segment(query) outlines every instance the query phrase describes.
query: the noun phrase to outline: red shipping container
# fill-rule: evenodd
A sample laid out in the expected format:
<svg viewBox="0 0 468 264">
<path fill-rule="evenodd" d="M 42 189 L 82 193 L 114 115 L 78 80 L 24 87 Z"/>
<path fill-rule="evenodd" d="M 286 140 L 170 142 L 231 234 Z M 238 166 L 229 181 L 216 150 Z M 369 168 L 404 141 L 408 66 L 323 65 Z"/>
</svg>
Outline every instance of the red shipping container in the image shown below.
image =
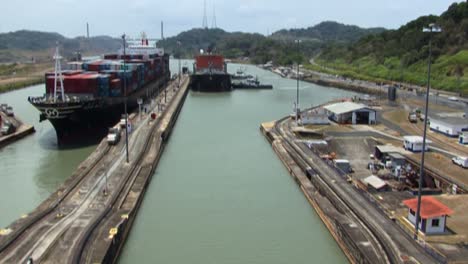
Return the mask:
<svg viewBox="0 0 468 264">
<path fill-rule="evenodd" d="M 70 76 L 66 78 L 64 83 L 65 91 L 66 93 L 83 94 L 94 94 L 97 90 L 97 79 L 98 75 L 94 74 L 95 75 L 87 74 L 85 75 L 80 75 Z"/>
<path fill-rule="evenodd" d="M 98 72 L 99 70 L 99 64 L 93 63 L 91 64 L 89 64 L 88 67 L 88 71 L 93 71 Z"/>
<path fill-rule="evenodd" d="M 68 76 L 70 76 L 80 74 L 84 71 L 81 70 L 74 70 L 72 71 L 64 72 L 63 75 Z"/>
</svg>

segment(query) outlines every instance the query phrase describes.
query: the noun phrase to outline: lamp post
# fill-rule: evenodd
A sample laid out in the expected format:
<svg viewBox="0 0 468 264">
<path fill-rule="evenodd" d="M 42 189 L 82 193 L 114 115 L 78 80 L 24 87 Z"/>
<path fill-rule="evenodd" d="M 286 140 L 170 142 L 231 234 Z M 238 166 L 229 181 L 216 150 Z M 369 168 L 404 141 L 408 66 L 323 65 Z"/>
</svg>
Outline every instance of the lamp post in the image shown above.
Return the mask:
<svg viewBox="0 0 468 264">
<path fill-rule="evenodd" d="M 298 124 L 299 112 L 300 112 L 299 103 L 299 63 L 300 65 L 298 56 L 297 63 L 297 70 L 296 74 L 297 84 L 296 103 L 296 124 Z M 302 41 L 298 39 L 294 41 L 297 43 L 297 50 L 299 56 L 299 45 L 301 42 Z"/>
<path fill-rule="evenodd" d="M 181 52 L 180 54 L 181 50 L 180 51 L 181 42 L 179 41 L 177 41 L 178 49 L 178 84 L 177 88 L 180 88 L 181 72 Z"/>
<path fill-rule="evenodd" d="M 424 169 L 425 154 L 426 144 L 427 131 L 428 113 L 429 95 L 430 85 L 431 62 L 431 58 L 432 52 L 431 48 L 432 40 L 432 33 L 441 32 L 441 28 L 433 23 L 430 23 L 427 28 L 423 28 L 423 32 L 429 32 L 429 47 L 428 70 L 428 76 L 426 93 L 425 108 L 424 126 L 423 135 L 423 142 L 421 159 L 421 163 L 419 177 L 419 183 L 417 205 L 414 239 L 417 240 L 418 236 L 420 218 L 421 204 L 421 197 L 423 181 Z"/>
<path fill-rule="evenodd" d="M 129 163 L 128 143 L 128 122 L 127 103 L 127 90 L 126 79 L 127 81 L 126 72 L 126 65 L 125 63 L 126 55 L 125 34 L 122 35 L 123 47 L 123 53 L 124 77 L 124 104 L 125 124 L 125 132 L 126 144 L 125 142 L 126 148 L 126 162 Z"/>
</svg>

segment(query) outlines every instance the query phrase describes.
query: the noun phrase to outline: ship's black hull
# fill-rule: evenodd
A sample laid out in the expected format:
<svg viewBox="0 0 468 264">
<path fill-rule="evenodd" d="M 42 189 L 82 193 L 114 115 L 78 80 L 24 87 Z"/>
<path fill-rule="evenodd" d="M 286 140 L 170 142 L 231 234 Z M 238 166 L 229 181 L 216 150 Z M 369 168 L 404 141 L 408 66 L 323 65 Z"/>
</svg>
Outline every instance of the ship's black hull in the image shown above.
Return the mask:
<svg viewBox="0 0 468 264">
<path fill-rule="evenodd" d="M 230 74 L 224 73 L 205 73 L 203 74 L 195 74 L 191 75 L 190 86 L 192 91 L 207 92 L 221 92 L 232 91 L 231 78 Z"/>
<path fill-rule="evenodd" d="M 119 104 L 108 105 L 91 109 L 87 109 L 81 108 L 66 118 L 58 119 L 49 119 L 56 132 L 57 138 L 57 142 L 59 146 L 77 146 L 96 143 L 106 136 L 109 127 L 114 126 L 119 120 L 124 110 L 124 104 L 118 103 Z M 129 107 L 128 110 L 130 111 L 135 107 Z"/>
<path fill-rule="evenodd" d="M 78 146 L 86 144 L 91 144 L 99 142 L 108 132 L 108 128 L 113 126 L 118 123 L 124 111 L 125 97 L 114 97 L 112 98 L 101 98 L 86 100 L 81 100 L 74 102 L 55 103 L 42 101 L 32 98 L 29 99 L 30 103 L 40 111 L 40 121 L 49 120 L 55 129 L 57 137 L 57 142 L 59 146 Z M 168 75 L 148 84 L 135 92 L 127 96 L 127 112 L 130 113 L 138 106 L 137 101 L 138 97 L 144 99 L 149 96 L 157 94 L 167 83 L 169 79 Z"/>
</svg>

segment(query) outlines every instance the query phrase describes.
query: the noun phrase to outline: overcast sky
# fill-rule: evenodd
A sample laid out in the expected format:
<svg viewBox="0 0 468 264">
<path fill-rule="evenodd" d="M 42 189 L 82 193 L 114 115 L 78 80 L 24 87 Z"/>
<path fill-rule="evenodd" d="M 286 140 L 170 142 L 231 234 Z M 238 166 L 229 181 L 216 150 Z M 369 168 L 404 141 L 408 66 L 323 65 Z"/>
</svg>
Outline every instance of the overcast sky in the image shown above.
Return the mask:
<svg viewBox="0 0 468 264">
<path fill-rule="evenodd" d="M 137 37 L 141 31 L 145 31 L 149 37 L 160 37 L 160 20 L 165 22 L 165 36 L 172 36 L 189 29 L 202 26 L 203 16 L 203 0 L 43 0 L 2 0 L 0 20 L 0 32 L 6 32 L 26 29 L 57 32 L 68 37 L 82 36 L 86 34 L 86 22 L 90 22 L 90 35 L 102 35 L 119 36 L 124 32 L 133 37 Z M 217 27 L 230 31 L 257 32 L 263 34 L 284 28 L 305 27 L 311 26 L 323 21 L 329 20 L 366 27 L 376 27 L 397 28 L 405 23 L 422 15 L 434 14 L 438 15 L 445 11 L 454 0 L 308 0 L 238 0 L 234 1 L 212 0 L 206 0 L 208 23 L 211 27 L 214 5 L 216 12 Z"/>
</svg>

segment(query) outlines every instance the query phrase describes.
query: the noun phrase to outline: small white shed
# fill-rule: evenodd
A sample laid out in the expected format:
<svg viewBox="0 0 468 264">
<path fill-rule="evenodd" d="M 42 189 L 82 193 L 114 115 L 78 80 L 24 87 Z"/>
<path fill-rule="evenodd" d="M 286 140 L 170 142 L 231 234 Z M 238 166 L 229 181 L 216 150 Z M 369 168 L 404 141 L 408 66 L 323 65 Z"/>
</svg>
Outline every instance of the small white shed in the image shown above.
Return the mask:
<svg viewBox="0 0 468 264">
<path fill-rule="evenodd" d="M 431 196 L 422 196 L 421 199 L 420 212 L 420 216 L 419 229 L 426 234 L 437 234 L 444 233 L 446 229 L 446 217 L 454 213 L 452 210 L 433 197 Z M 412 224 L 416 224 L 416 218 L 417 206 L 418 202 L 416 197 L 412 199 L 402 201 L 408 208 L 408 219 Z"/>
<path fill-rule="evenodd" d="M 404 148 L 407 150 L 414 152 L 421 152 L 423 149 L 423 137 L 419 136 L 404 136 Z M 426 146 L 425 150 L 426 152 L 429 148 L 429 144 L 433 142 L 431 141 L 426 138 Z"/>
<path fill-rule="evenodd" d="M 368 177 L 362 180 L 362 181 L 367 187 L 377 191 L 382 191 L 386 190 L 388 186 L 387 183 L 378 177 L 374 175 L 372 175 Z"/>
</svg>

